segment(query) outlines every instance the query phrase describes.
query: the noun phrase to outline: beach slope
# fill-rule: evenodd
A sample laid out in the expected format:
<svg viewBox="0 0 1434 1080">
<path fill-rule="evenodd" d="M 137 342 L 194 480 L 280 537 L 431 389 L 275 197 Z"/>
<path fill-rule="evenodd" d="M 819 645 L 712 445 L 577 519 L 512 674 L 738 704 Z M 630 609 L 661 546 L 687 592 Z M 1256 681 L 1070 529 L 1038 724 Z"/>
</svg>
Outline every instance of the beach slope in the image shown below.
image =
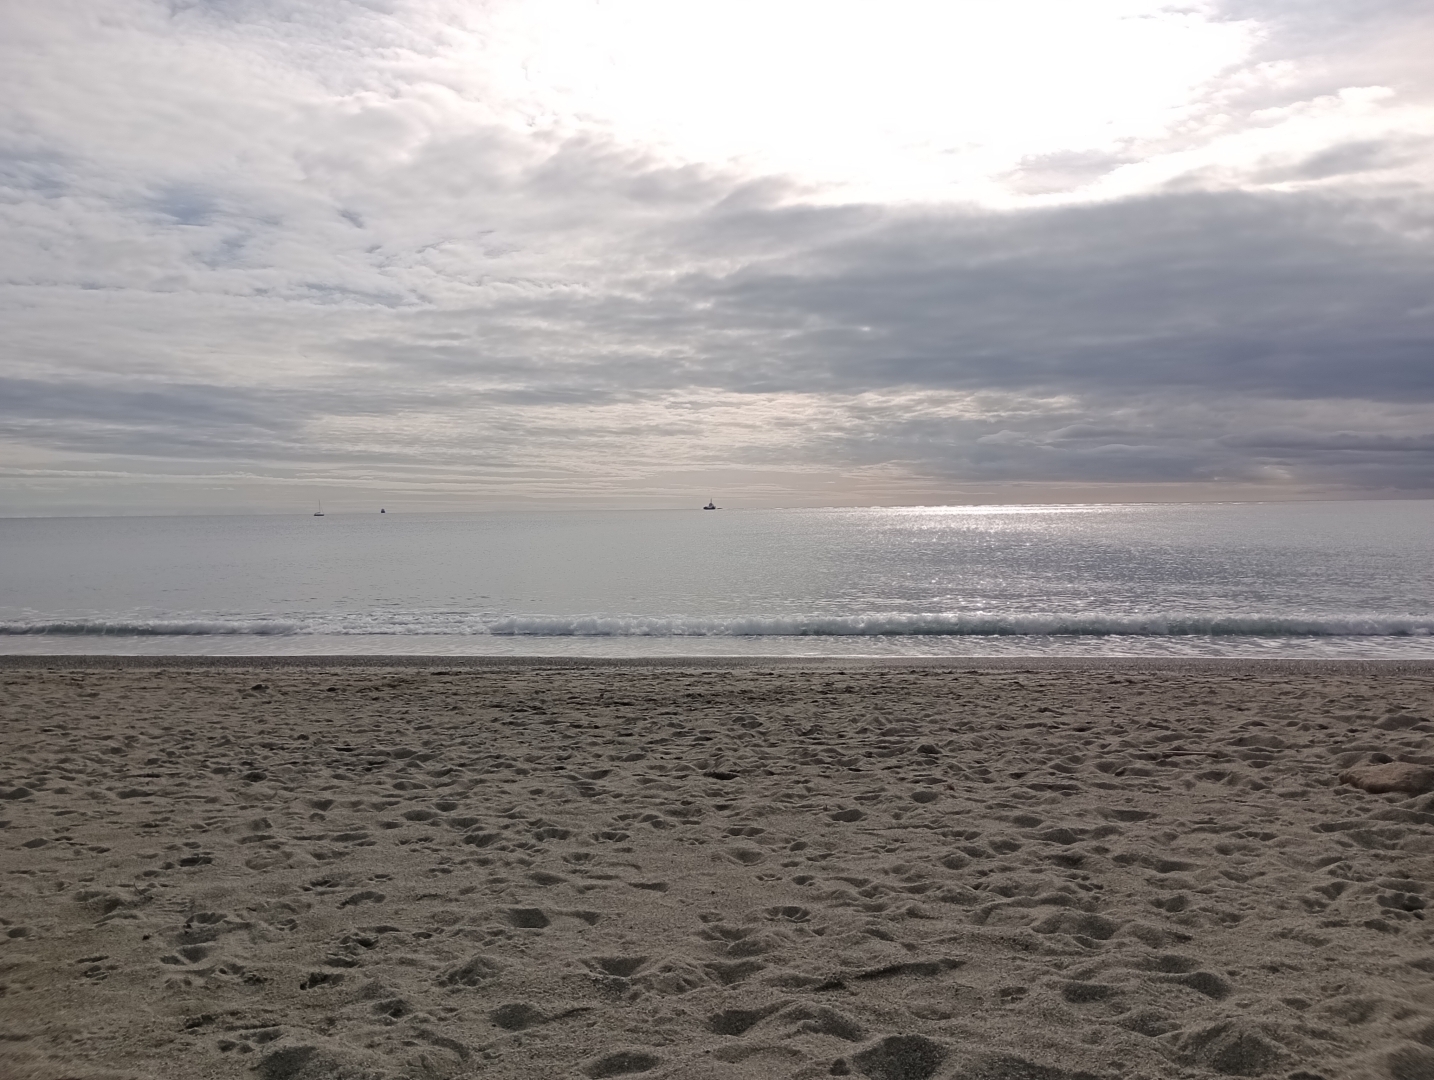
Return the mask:
<svg viewBox="0 0 1434 1080">
<path fill-rule="evenodd" d="M 1344 771 L 1388 761 L 1434 765 L 1434 671 L 1313 665 L 1075 666 L 1062 670 L 852 665 L 692 667 L 267 664 L 113 666 L 57 659 L 0 666 L 0 1076 L 23 1078 L 645 1078 L 871 1077 L 875 1080 L 1074 1080 L 1079 1077 L 1434 1077 L 1434 946 L 1424 904 L 1434 876 L 1434 794 L 1367 792 L 1338 779 Z"/>
</svg>

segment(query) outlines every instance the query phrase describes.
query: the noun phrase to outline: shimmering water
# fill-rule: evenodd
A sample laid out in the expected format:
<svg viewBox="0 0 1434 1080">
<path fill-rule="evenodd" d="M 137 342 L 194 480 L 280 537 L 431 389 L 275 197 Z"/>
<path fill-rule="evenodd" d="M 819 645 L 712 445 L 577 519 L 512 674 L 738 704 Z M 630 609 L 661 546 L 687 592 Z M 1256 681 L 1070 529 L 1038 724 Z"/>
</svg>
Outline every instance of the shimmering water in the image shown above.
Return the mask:
<svg viewBox="0 0 1434 1080">
<path fill-rule="evenodd" d="M 450 514 L 0 520 L 0 651 L 144 653 L 437 653 L 635 655 L 761 654 L 774 655 L 1171 655 L 1434 656 L 1434 502 L 1360 502 L 1344 503 Z"/>
</svg>

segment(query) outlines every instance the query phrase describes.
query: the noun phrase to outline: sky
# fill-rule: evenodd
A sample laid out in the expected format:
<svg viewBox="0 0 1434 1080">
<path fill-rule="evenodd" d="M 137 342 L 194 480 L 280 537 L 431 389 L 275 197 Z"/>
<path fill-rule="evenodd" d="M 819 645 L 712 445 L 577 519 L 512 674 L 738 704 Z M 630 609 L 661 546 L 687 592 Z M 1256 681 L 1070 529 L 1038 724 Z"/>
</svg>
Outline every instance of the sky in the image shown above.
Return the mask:
<svg viewBox="0 0 1434 1080">
<path fill-rule="evenodd" d="M 1325 498 L 1429 498 L 1434 492 L 1434 52 L 1434 17 L 1426 0 L 940 0 L 15 0 L 0 16 L 0 515 L 146 513 L 446 510 L 552 507 L 762 506 Z"/>
</svg>

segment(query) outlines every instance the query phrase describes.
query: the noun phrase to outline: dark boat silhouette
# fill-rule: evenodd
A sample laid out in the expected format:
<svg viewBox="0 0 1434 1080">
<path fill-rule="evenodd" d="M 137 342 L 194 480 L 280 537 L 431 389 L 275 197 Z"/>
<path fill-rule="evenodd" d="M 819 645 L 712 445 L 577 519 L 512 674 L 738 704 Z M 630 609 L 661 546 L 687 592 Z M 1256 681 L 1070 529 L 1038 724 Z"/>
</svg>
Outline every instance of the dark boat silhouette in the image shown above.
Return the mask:
<svg viewBox="0 0 1434 1080">
<path fill-rule="evenodd" d="M 714 510 L 718 509 L 714 502 L 709 500 L 709 503 L 702 508 L 705 510 Z"/>
</svg>

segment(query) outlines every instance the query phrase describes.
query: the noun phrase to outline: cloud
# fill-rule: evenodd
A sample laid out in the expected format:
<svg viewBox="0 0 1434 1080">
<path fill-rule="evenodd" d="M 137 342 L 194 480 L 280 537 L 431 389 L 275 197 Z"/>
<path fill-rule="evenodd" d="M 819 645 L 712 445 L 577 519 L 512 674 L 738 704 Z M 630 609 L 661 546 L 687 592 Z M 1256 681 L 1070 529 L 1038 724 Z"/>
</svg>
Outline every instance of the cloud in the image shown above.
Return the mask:
<svg viewBox="0 0 1434 1080">
<path fill-rule="evenodd" d="M 517 499 L 660 500 L 716 477 L 741 501 L 951 497 L 1018 484 L 1318 493 L 1434 493 L 1434 234 L 1426 211 L 1434 174 L 1434 77 L 1413 57 L 1430 35 L 1418 4 L 1293 4 L 1240 0 L 1194 14 L 1152 9 L 1147 17 L 1239 28 L 1239 48 L 1209 53 L 1183 104 L 1104 139 L 1072 135 L 1068 146 L 950 149 L 953 197 L 881 195 L 871 178 L 845 186 L 754 158 L 683 158 L 670 143 L 636 141 L 614 117 L 565 112 L 574 94 L 520 84 L 521 59 L 553 55 L 516 49 L 531 5 L 233 3 L 69 2 L 18 11 L 0 56 L 0 89 L 16 107 L 0 131 L 0 310 L 8 330 L 0 367 L 0 499 L 9 514 L 65 505 L 64 486 L 95 474 L 175 483 L 172 506 L 194 506 L 193 477 L 234 476 L 238 486 L 328 481 L 462 506 Z"/>
</svg>

